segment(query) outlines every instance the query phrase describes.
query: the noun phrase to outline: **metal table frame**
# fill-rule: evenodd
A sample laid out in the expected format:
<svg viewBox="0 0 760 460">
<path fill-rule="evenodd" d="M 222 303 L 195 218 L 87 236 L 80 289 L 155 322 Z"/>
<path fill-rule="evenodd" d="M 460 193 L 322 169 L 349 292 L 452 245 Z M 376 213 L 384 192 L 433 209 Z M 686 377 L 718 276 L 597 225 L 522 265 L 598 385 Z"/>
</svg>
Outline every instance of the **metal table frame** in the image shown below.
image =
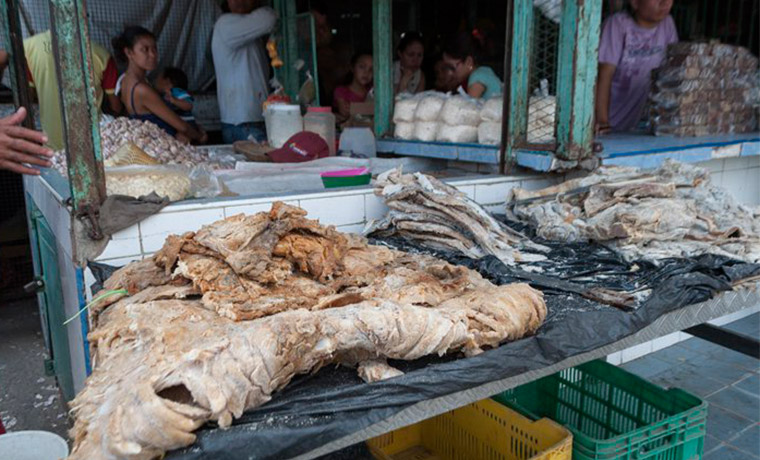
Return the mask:
<svg viewBox="0 0 760 460">
<path fill-rule="evenodd" d="M 574 356 L 549 366 L 445 396 L 420 402 L 402 411 L 391 417 L 345 437 L 328 443 L 318 448 L 293 458 L 297 460 L 307 460 L 331 453 L 357 443 L 421 421 L 491 396 L 537 379 L 592 360 L 601 358 L 629 347 L 702 324 L 728 314 L 740 311 L 760 304 L 760 282 L 755 282 L 736 290 L 720 293 L 711 300 L 685 307 L 665 314 L 643 329 L 623 339 L 591 351 Z"/>
</svg>

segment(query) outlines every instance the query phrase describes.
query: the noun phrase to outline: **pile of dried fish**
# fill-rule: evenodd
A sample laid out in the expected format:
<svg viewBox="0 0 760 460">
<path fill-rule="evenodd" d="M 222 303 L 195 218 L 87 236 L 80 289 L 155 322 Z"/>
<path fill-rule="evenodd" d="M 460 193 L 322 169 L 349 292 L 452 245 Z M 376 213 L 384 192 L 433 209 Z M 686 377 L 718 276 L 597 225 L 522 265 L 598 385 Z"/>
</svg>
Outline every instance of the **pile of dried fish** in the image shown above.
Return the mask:
<svg viewBox="0 0 760 460">
<path fill-rule="evenodd" d="M 547 316 L 542 294 L 525 284 L 495 286 L 474 271 L 428 256 L 414 255 L 368 244 L 362 237 L 346 235 L 306 218 L 303 210 L 276 202 L 271 211 L 250 216 L 237 215 L 204 227 L 199 232 L 170 237 L 156 257 L 125 266 L 105 282 L 105 289 L 123 289 L 129 293 L 105 299 L 90 310 L 91 329 L 90 340 L 94 369 L 84 388 L 73 401 L 73 459 L 152 459 L 167 451 L 194 443 L 193 431 L 210 419 L 226 428 L 246 410 L 265 404 L 297 374 L 313 372 L 332 363 L 359 367 L 360 376 L 368 382 L 401 374 L 385 362 L 386 358 L 412 360 L 426 355 L 462 352 L 468 356 L 535 332 Z"/>
<path fill-rule="evenodd" d="M 410 239 L 430 248 L 458 252 L 470 258 L 480 258 L 486 255 L 494 255 L 506 264 L 544 260 L 543 255 L 525 251 L 529 250 L 541 252 L 547 250 L 523 235 L 501 224 L 479 205 L 464 194 L 432 177 L 419 173 L 403 175 L 399 168 L 382 173 L 376 181 L 375 194 L 383 198 L 391 210 L 383 220 L 370 223 L 364 233 L 382 237 L 395 235 Z"/>
<path fill-rule="evenodd" d="M 151 122 L 147 121 L 133 120 L 125 117 L 121 117 L 108 122 L 101 123 L 100 129 L 103 159 L 107 161 L 123 146 L 130 142 L 141 149 L 161 164 L 174 164 L 190 166 L 204 163 L 208 160 L 207 155 L 193 146 L 182 143 Z M 56 152 L 52 160 L 54 168 L 64 177 L 68 177 L 66 152 L 62 150 Z"/>
<path fill-rule="evenodd" d="M 723 188 L 711 185 L 708 171 L 698 167 L 668 161 L 656 171 L 614 167 L 602 168 L 587 177 L 567 181 L 559 185 L 536 191 L 514 189 L 507 203 L 507 214 L 536 228 L 538 236 L 549 240 L 567 242 L 597 241 L 615 247 L 630 260 L 641 258 L 654 260 L 671 257 L 690 257 L 707 253 L 723 255 L 750 262 L 760 262 L 760 210 L 741 205 Z"/>
</svg>

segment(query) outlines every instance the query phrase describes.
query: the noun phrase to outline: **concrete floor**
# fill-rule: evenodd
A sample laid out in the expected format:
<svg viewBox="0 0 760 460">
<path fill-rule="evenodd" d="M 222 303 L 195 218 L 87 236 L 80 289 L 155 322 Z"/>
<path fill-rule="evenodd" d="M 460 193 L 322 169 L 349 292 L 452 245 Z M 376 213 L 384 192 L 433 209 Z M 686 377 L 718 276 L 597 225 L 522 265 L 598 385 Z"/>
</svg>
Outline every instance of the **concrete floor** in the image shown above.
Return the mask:
<svg viewBox="0 0 760 460">
<path fill-rule="evenodd" d="M 67 412 L 54 378 L 45 376 L 44 364 L 47 354 L 41 330 L 41 324 L 36 299 L 31 298 L 0 305 L 0 416 L 7 431 L 32 430 L 42 430 L 54 432 L 66 439 L 69 426 Z"/>
<path fill-rule="evenodd" d="M 709 402 L 707 429 L 704 460 L 760 460 L 760 361 L 696 338 L 659 351 L 623 365 L 625 369 L 664 387 L 680 387 L 695 394 Z M 36 302 L 33 298 L 0 305 L 0 415 L 7 431 L 32 430 L 43 430 L 55 432 L 65 438 L 71 423 L 53 378 L 44 376 L 44 361 L 46 354 Z M 725 326 L 732 330 L 760 338 L 760 313 Z M 354 446 L 342 452 L 331 454 L 323 459 L 371 458 L 364 446 Z"/>
<path fill-rule="evenodd" d="M 760 460 L 760 361 L 750 357 L 696 338 L 685 341 L 625 364 L 623 368 L 664 387 L 679 387 L 709 401 L 706 440 L 703 460 Z M 755 314 L 725 326 L 727 328 L 756 338 L 760 336 L 760 314 Z"/>
</svg>

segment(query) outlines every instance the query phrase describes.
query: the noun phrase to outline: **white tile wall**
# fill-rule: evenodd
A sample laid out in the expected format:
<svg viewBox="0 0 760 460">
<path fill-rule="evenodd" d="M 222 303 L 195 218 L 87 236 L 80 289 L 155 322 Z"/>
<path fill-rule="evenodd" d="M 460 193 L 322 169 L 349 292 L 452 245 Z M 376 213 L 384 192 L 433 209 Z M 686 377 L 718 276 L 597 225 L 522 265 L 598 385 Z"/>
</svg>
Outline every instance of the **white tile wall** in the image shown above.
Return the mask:
<svg viewBox="0 0 760 460">
<path fill-rule="evenodd" d="M 725 170 L 720 174 L 722 175 L 720 185 L 728 190 L 738 201 L 747 205 L 755 206 L 760 204 L 760 173 L 760 169 L 756 167 L 741 169 Z"/>
<path fill-rule="evenodd" d="M 330 197 L 325 198 L 305 199 L 300 200 L 300 206 L 308 212 L 308 216 L 313 219 L 318 219 L 323 224 L 334 225 L 338 226 L 343 225 L 362 223 L 365 221 L 364 194 L 360 195 L 353 195 L 330 198 Z"/>
<path fill-rule="evenodd" d="M 257 199 L 250 202 L 242 201 L 240 203 L 232 202 L 232 205 L 224 207 L 224 211 L 225 217 L 233 216 L 241 213 L 248 215 L 255 214 L 261 212 L 267 212 L 271 210 L 272 204 L 276 201 L 281 201 L 286 204 L 293 206 L 299 206 L 299 200 L 265 200 Z"/>
<path fill-rule="evenodd" d="M 482 206 L 485 210 L 493 214 L 504 214 L 505 212 L 505 207 L 503 203 L 499 204 L 484 205 Z"/>
<path fill-rule="evenodd" d="M 544 177 L 527 179 L 522 181 L 522 188 L 530 191 L 537 190 L 552 186 L 557 184 L 563 181 L 563 177 L 559 175 L 547 175 Z"/>
<path fill-rule="evenodd" d="M 225 218 L 230 217 L 234 215 L 241 214 L 252 215 L 261 212 L 268 212 L 271 208 L 271 203 L 259 203 L 257 204 L 251 204 L 239 206 L 232 206 L 224 208 L 224 212 Z"/>
<path fill-rule="evenodd" d="M 704 168 L 713 174 L 715 173 L 722 172 L 724 168 L 726 160 L 722 159 L 715 159 L 707 161 L 698 163 L 698 166 Z"/>
<path fill-rule="evenodd" d="M 470 199 L 475 200 L 475 192 L 476 186 L 474 185 L 456 185 L 456 188 L 460 191 L 466 194 Z"/>
<path fill-rule="evenodd" d="M 126 229 L 118 232 L 114 234 L 101 255 L 97 257 L 96 261 L 101 261 L 129 256 L 139 256 L 141 252 L 140 235 L 138 225 L 136 224 Z"/>
<path fill-rule="evenodd" d="M 140 223 L 140 231 L 142 238 L 142 249 L 143 253 L 155 252 L 160 249 L 163 245 L 167 236 L 171 234 L 181 234 L 188 231 L 196 231 L 202 226 L 224 218 L 224 211 L 222 207 L 213 209 L 201 209 L 192 211 L 160 213 L 149 217 Z"/>
<path fill-rule="evenodd" d="M 728 158 L 723 161 L 725 161 L 723 170 L 726 171 L 740 170 L 744 170 L 749 168 L 753 168 L 760 167 L 760 156 L 746 156 L 740 157 Z"/>
<path fill-rule="evenodd" d="M 381 198 L 373 194 L 364 194 L 365 210 L 365 221 L 368 222 L 372 220 L 380 219 L 384 217 L 387 213 L 389 209 Z"/>
<path fill-rule="evenodd" d="M 506 201 L 509 191 L 513 188 L 518 188 L 522 187 L 522 183 L 518 181 L 516 182 L 509 182 L 493 184 L 479 184 L 475 186 L 475 201 L 483 205 L 494 204 L 498 204 L 503 205 Z"/>
<path fill-rule="evenodd" d="M 365 226 L 364 224 L 354 224 L 352 225 L 345 225 L 336 227 L 338 231 L 345 233 L 350 233 L 361 234 Z"/>
</svg>

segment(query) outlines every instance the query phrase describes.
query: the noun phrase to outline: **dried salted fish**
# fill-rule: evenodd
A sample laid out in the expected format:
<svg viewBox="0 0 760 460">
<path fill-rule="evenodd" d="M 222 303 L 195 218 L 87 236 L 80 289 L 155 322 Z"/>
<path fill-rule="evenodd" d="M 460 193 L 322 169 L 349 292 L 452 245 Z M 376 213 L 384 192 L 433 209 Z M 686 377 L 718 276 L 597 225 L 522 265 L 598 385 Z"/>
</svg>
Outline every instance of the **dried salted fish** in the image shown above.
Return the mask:
<svg viewBox="0 0 760 460">
<path fill-rule="evenodd" d="M 384 235 L 398 234 L 412 239 L 430 247 L 455 249 L 467 256 L 478 258 L 490 253 L 507 264 L 544 260 L 544 256 L 539 253 L 546 249 L 519 233 L 503 225 L 476 203 L 458 190 L 435 179 L 420 173 L 403 175 L 400 169 L 393 169 L 379 176 L 376 185 L 375 194 L 383 198 L 390 210 L 386 218 L 370 224 L 364 234 L 378 233 Z"/>
</svg>

